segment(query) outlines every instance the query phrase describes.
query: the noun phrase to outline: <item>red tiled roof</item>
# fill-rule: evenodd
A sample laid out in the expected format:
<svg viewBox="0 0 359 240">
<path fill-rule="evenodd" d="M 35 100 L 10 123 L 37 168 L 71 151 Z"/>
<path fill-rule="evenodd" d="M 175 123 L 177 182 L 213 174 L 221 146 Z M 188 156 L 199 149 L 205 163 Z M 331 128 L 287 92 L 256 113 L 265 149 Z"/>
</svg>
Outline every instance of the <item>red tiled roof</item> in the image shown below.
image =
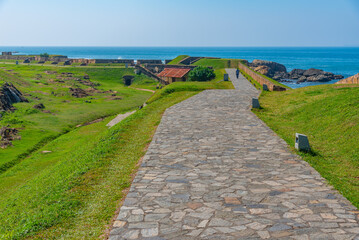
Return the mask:
<svg viewBox="0 0 359 240">
<path fill-rule="evenodd" d="M 191 69 L 187 68 L 165 68 L 162 72 L 158 74 L 158 77 L 166 77 L 181 78 L 185 76 Z"/>
</svg>

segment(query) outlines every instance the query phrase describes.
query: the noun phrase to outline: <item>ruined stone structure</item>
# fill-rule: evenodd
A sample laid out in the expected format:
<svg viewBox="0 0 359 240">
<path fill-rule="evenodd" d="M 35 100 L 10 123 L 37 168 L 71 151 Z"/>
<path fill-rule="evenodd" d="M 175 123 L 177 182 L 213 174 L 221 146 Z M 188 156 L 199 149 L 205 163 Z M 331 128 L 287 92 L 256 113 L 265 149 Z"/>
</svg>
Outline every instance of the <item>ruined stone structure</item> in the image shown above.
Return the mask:
<svg viewBox="0 0 359 240">
<path fill-rule="evenodd" d="M 15 103 L 22 102 L 28 102 L 28 101 L 18 89 L 11 83 L 4 83 L 0 88 L 0 112 L 3 111 L 13 110 L 14 109 L 12 105 Z"/>
<path fill-rule="evenodd" d="M 162 61 L 160 60 L 137 60 L 137 64 L 139 65 L 148 64 L 162 64 Z"/>
<path fill-rule="evenodd" d="M 251 70 L 250 68 L 245 65 L 241 63 L 239 63 L 239 69 L 240 69 L 250 76 L 261 85 L 266 84 L 268 87 L 270 91 L 285 91 L 286 89 L 286 88 L 276 85 L 267 79 Z"/>
<path fill-rule="evenodd" d="M 136 65 L 135 68 L 136 68 L 136 72 L 139 74 L 141 74 L 141 73 L 156 80 L 157 80 L 162 84 L 166 85 L 167 83 L 164 81 L 154 73 L 149 70 L 146 68 L 142 66 L 138 65 Z"/>
<path fill-rule="evenodd" d="M 11 56 L 12 54 L 12 52 L 2 52 L 2 56 Z"/>
<path fill-rule="evenodd" d="M 9 60 L 16 60 L 23 61 L 27 59 L 29 59 L 31 61 L 35 61 L 35 57 L 31 57 L 26 55 L 0 55 L 0 59 Z"/>
<path fill-rule="evenodd" d="M 112 63 L 125 64 L 130 64 L 131 66 L 135 65 L 134 60 L 128 59 L 95 59 L 95 63 L 100 63 L 104 64 L 104 63 L 108 64 Z"/>
<path fill-rule="evenodd" d="M 71 62 L 74 63 L 82 63 L 80 64 L 84 63 L 88 64 L 92 63 L 96 63 L 96 60 L 94 59 L 71 59 Z"/>
<path fill-rule="evenodd" d="M 180 64 L 189 65 L 193 64 L 202 59 L 219 59 L 221 58 L 207 57 L 188 57 L 184 59 L 179 62 Z"/>
</svg>

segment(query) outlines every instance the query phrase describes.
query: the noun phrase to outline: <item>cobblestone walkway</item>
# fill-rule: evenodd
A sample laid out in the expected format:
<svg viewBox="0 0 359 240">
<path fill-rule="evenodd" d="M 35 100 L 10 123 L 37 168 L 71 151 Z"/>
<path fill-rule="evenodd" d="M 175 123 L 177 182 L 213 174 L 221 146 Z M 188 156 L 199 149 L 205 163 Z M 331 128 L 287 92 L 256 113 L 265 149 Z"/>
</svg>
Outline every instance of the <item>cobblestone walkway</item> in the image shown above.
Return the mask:
<svg viewBox="0 0 359 240">
<path fill-rule="evenodd" d="M 235 79 L 234 70 L 228 70 L 237 90 L 216 90 L 206 91 L 168 109 L 164 115 L 117 219 L 110 234 L 110 240 L 121 239 L 181 239 L 323 239 L 359 239 L 358 211 L 345 199 L 330 187 L 326 183 L 315 170 L 288 150 L 285 142 L 278 137 L 249 110 L 251 98 L 259 94 L 245 78 Z"/>
</svg>

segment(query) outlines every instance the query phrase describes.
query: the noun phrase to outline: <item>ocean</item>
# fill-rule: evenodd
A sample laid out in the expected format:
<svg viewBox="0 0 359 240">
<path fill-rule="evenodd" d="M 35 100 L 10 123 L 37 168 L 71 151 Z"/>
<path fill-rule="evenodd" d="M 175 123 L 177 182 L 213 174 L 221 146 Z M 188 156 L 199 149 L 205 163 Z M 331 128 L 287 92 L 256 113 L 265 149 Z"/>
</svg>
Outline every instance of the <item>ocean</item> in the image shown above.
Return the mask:
<svg viewBox="0 0 359 240">
<path fill-rule="evenodd" d="M 123 59 L 158 59 L 163 60 L 172 59 L 179 55 L 201 56 L 226 58 L 245 59 L 251 61 L 255 59 L 267 60 L 277 62 L 285 65 L 289 71 L 295 68 L 305 69 L 316 68 L 342 75 L 348 77 L 359 73 L 359 47 L 0 47 L 0 51 L 15 51 L 21 54 L 35 54 L 44 53 L 65 55 L 71 58 Z M 304 83 L 300 84 L 292 83 L 284 83 L 287 85 L 294 88 L 320 84 L 324 83 Z M 337 82 L 333 80 L 331 83 Z"/>
</svg>

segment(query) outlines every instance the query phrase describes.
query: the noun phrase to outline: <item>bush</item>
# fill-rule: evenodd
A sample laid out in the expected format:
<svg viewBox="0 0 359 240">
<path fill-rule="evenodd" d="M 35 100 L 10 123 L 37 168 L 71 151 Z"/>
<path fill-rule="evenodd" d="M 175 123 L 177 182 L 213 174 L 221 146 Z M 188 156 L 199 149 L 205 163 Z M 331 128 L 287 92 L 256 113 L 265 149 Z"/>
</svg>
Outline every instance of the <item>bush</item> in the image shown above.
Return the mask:
<svg viewBox="0 0 359 240">
<path fill-rule="evenodd" d="M 48 53 L 43 53 L 39 55 L 41 56 L 39 57 L 45 58 L 49 58 L 50 57 Z"/>
<path fill-rule="evenodd" d="M 189 81 L 209 81 L 215 78 L 216 76 L 213 69 L 212 69 L 205 67 L 199 66 L 190 72 L 189 77 Z"/>
</svg>

